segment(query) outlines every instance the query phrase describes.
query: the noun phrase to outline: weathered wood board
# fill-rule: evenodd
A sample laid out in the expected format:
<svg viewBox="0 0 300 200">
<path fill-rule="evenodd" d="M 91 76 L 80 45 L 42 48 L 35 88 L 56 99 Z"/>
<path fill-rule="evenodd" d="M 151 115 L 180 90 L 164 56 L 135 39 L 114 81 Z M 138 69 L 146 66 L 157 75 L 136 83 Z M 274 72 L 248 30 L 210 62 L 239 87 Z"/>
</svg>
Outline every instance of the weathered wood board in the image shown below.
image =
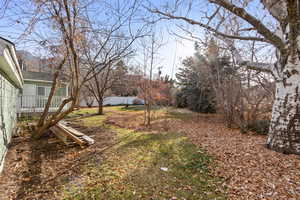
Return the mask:
<svg viewBox="0 0 300 200">
<path fill-rule="evenodd" d="M 79 131 L 71 127 L 69 127 L 62 123 L 57 123 L 57 124 L 49 129 L 61 140 L 66 144 L 68 143 L 67 140 L 68 139 L 69 139 L 75 142 L 81 146 L 86 145 L 90 145 L 94 144 L 94 139 L 93 139 Z"/>
</svg>

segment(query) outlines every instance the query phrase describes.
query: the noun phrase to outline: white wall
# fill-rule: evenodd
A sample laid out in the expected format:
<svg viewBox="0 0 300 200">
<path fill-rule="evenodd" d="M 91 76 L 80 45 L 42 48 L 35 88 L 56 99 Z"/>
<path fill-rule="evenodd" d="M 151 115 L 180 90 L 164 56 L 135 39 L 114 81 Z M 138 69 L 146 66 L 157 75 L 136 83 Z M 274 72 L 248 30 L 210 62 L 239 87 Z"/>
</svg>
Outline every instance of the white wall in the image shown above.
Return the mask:
<svg viewBox="0 0 300 200">
<path fill-rule="evenodd" d="M 3 76 L 0 73 L 0 174 L 2 170 L 4 165 L 4 160 L 6 153 L 8 149 L 8 145 L 10 142 L 15 129 L 16 121 L 17 102 L 17 98 L 19 93 L 19 89 L 17 88 Z"/>
<path fill-rule="evenodd" d="M 8 41 L 0 38 L 0 71 L 1 69 L 0 78 L 0 174 L 3 168 L 5 156 L 8 149 L 8 146 L 11 141 L 12 136 L 14 132 L 16 124 L 17 110 L 17 98 L 21 88 L 23 87 L 23 79 L 16 55 L 14 45 Z"/>
</svg>

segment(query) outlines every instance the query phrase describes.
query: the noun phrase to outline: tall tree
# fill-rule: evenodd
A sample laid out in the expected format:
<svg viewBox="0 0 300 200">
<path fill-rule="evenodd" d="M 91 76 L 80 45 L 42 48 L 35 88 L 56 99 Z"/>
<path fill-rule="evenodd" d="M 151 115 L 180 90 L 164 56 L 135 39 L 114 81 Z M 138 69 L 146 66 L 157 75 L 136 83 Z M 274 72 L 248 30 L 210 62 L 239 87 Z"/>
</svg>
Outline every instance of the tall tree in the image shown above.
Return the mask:
<svg viewBox="0 0 300 200">
<path fill-rule="evenodd" d="M 188 57 L 182 61 L 182 67 L 180 67 L 178 73 L 176 74 L 177 82 L 180 87 L 180 92 L 179 90 L 177 94 L 178 98 L 178 107 L 187 107 L 193 111 L 207 113 L 215 111 L 215 97 L 212 86 L 208 80 L 208 72 L 204 72 L 207 68 L 200 65 L 203 63 L 198 62 L 197 58 L 193 57 Z"/>
<path fill-rule="evenodd" d="M 49 22 L 57 32 L 57 43 L 50 42 L 46 40 L 42 42 L 45 46 L 49 46 L 52 52 L 55 52 L 58 57 L 61 59 L 55 67 L 55 71 L 53 75 L 53 82 L 47 102 L 40 118 L 35 127 L 35 137 L 40 137 L 49 128 L 61 120 L 68 114 L 72 112 L 78 101 L 79 93 L 81 87 L 79 59 L 79 51 L 81 44 L 82 35 L 81 33 L 84 20 L 84 16 L 81 10 L 82 2 L 75 0 L 57 0 L 53 1 L 46 0 L 34 1 L 34 5 L 39 8 L 39 12 L 43 12 L 44 16 L 48 16 Z M 69 76 L 70 88 L 70 97 L 62 101 L 57 110 L 53 114 L 49 113 L 49 109 L 58 84 L 61 71 L 67 71 Z M 67 64 L 68 68 L 64 68 Z"/>
<path fill-rule="evenodd" d="M 123 63 L 124 62 L 119 61 L 121 62 L 111 64 L 107 67 L 100 73 L 96 74 L 93 78 L 86 83 L 85 86 L 87 89 L 93 96 L 96 100 L 98 104 L 98 114 L 101 115 L 103 114 L 103 101 L 105 97 L 109 91 L 112 87 L 114 83 L 121 79 L 126 73 L 126 69 Z"/>
<path fill-rule="evenodd" d="M 236 53 L 236 58 L 239 63 L 257 70 L 272 73 L 276 82 L 276 94 L 273 106 L 272 117 L 269 130 L 269 135 L 267 141 L 267 146 L 272 149 L 279 152 L 300 154 L 300 99 L 299 97 L 300 93 L 299 89 L 300 83 L 300 47 L 299 43 L 300 35 L 299 33 L 300 29 L 300 2 L 297 0 L 261 0 L 260 2 L 272 17 L 269 21 L 261 20 L 256 17 L 252 14 L 253 10 L 249 9 L 251 1 L 245 1 L 209 0 L 208 2 L 215 6 L 213 11 L 207 15 L 206 20 L 199 20 L 194 17 L 189 17 L 178 15 L 172 12 L 153 9 L 152 12 L 157 13 L 164 18 L 182 20 L 190 24 L 204 28 L 221 38 L 245 41 L 249 40 L 272 44 L 276 49 L 277 62 L 273 64 L 254 63 L 244 62 L 233 44 L 230 48 Z M 234 32 L 229 31 L 233 26 L 227 28 L 222 26 L 229 19 L 236 22 L 247 22 L 242 26 L 238 26 L 242 23 L 236 23 L 237 30 Z M 227 13 L 226 17 L 222 17 L 222 13 Z M 260 13 L 264 13 L 263 9 Z M 233 16 L 230 19 L 229 15 Z"/>
</svg>

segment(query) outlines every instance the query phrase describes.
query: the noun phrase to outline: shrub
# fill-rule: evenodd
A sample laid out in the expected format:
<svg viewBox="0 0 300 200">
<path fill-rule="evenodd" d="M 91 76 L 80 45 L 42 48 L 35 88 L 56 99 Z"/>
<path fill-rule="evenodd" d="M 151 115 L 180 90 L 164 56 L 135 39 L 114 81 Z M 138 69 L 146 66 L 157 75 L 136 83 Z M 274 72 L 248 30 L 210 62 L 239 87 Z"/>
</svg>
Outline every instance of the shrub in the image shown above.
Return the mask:
<svg viewBox="0 0 300 200">
<path fill-rule="evenodd" d="M 192 89 L 188 90 L 184 90 L 180 91 L 176 94 L 176 99 L 175 106 L 179 108 L 187 108 L 193 111 L 203 113 L 215 113 L 216 109 L 215 108 L 215 100 L 212 91 L 208 90 Z"/>
<path fill-rule="evenodd" d="M 137 99 L 134 99 L 132 103 L 134 104 L 132 105 L 142 105 L 143 103 L 141 99 L 135 98 Z"/>
<path fill-rule="evenodd" d="M 256 132 L 256 133 L 265 135 L 269 132 L 268 131 L 270 123 L 270 120 L 269 120 L 263 119 L 265 120 L 258 120 L 252 123 L 247 126 L 247 129 L 250 131 Z"/>
<path fill-rule="evenodd" d="M 188 106 L 187 103 L 187 99 L 182 91 L 178 91 L 175 95 L 175 106 L 179 108 L 186 108 Z"/>
</svg>

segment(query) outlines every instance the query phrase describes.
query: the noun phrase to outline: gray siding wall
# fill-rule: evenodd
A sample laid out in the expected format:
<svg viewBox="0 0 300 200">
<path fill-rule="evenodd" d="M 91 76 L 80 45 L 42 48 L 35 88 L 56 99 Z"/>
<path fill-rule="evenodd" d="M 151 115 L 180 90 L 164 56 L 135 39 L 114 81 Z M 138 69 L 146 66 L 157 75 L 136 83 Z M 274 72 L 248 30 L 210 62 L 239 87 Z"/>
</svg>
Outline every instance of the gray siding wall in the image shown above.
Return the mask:
<svg viewBox="0 0 300 200">
<path fill-rule="evenodd" d="M 8 147 L 9 142 L 10 143 L 12 135 L 14 132 L 15 126 L 17 121 L 16 117 L 17 101 L 17 97 L 19 93 L 19 89 L 17 88 L 10 82 L 4 77 L 0 74 L 0 172 L 2 171 L 4 162 L 5 155 L 7 151 Z"/>
</svg>

